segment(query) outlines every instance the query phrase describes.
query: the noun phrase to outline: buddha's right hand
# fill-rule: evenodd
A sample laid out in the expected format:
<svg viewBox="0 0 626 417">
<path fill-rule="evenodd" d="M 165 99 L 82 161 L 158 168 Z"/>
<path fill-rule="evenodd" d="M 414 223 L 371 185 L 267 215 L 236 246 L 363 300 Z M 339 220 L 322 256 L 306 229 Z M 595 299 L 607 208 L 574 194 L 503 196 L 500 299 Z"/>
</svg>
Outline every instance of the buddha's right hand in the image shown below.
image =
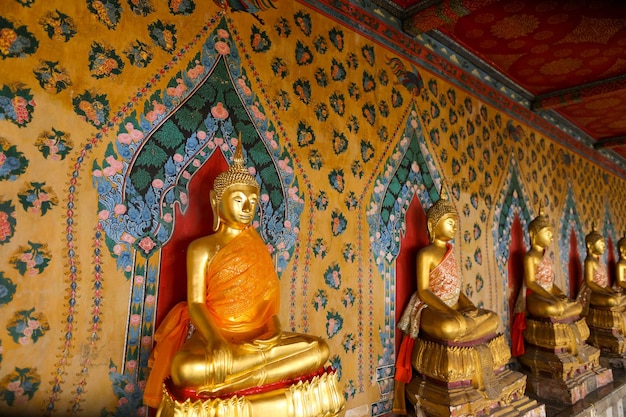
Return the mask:
<svg viewBox="0 0 626 417">
<path fill-rule="evenodd" d="M 212 379 L 206 382 L 210 385 L 217 385 L 223 383 L 228 375 L 231 368 L 233 355 L 231 346 L 223 338 L 217 338 L 207 344 L 207 379 Z"/>
</svg>

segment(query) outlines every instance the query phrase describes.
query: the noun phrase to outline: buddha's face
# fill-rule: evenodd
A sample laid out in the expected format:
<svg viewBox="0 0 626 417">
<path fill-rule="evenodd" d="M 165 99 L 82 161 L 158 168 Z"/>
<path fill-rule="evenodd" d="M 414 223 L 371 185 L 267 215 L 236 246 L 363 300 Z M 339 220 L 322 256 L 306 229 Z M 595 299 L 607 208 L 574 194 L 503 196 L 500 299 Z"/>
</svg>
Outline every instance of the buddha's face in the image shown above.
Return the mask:
<svg viewBox="0 0 626 417">
<path fill-rule="evenodd" d="M 606 245 L 604 239 L 598 239 L 590 246 L 590 250 L 596 255 L 600 255 L 604 253 Z"/>
<path fill-rule="evenodd" d="M 548 247 L 551 243 L 553 238 L 553 232 L 552 227 L 544 227 L 538 231 L 535 237 L 535 240 L 536 244 L 544 248 Z"/>
<path fill-rule="evenodd" d="M 626 258 L 626 242 L 619 245 L 618 248 L 620 255 L 622 258 Z"/>
<path fill-rule="evenodd" d="M 224 191 L 219 206 L 219 212 L 221 220 L 227 225 L 233 227 L 239 226 L 244 227 L 248 226 L 253 220 L 255 215 L 258 202 L 258 191 L 256 187 L 249 185 L 243 185 L 237 184 L 229 187 Z"/>
<path fill-rule="evenodd" d="M 455 237 L 458 227 L 458 216 L 454 214 L 446 214 L 440 219 L 435 228 L 434 231 L 436 237 L 443 240 L 451 240 Z"/>
</svg>

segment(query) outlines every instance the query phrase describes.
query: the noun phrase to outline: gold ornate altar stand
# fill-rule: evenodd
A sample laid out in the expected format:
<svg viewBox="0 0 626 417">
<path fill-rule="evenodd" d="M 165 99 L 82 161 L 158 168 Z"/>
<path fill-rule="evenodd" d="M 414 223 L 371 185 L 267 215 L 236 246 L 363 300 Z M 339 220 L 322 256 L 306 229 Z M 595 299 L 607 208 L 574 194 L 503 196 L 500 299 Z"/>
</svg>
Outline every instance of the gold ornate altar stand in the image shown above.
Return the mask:
<svg viewBox="0 0 626 417">
<path fill-rule="evenodd" d="M 556 400 L 565 403 L 573 404 L 582 399 L 595 390 L 612 382 L 613 378 L 612 371 L 600 365 L 600 351 L 586 342 L 589 337 L 589 329 L 583 317 L 576 320 L 561 321 L 538 319 L 529 316 L 526 320 L 526 330 L 524 331 L 525 353 L 518 358 L 527 373 L 527 387 L 529 392 L 542 399 Z"/>
<path fill-rule="evenodd" d="M 416 339 L 413 351 L 412 362 L 414 370 L 413 378 L 406 388 L 407 399 L 412 403 L 418 416 L 446 417 L 467 416 L 510 416 L 545 417 L 544 405 L 525 396 L 526 376 L 507 367 L 511 354 L 503 334 L 495 334 L 479 340 L 463 343 L 435 340 L 423 335 Z"/>
<path fill-rule="evenodd" d="M 614 311 L 606 309 L 599 309 L 590 306 L 586 318 L 586 322 L 589 328 L 590 334 L 587 342 L 600 350 L 600 364 L 605 367 L 616 368 L 626 368 L 626 339 L 625 335 L 626 327 L 626 313 L 619 311 Z"/>
<path fill-rule="evenodd" d="M 327 370 L 322 370 L 314 374 L 293 380 L 245 390 L 225 397 L 212 397 L 197 393 L 191 390 L 179 390 L 174 387 L 169 378 L 163 384 L 164 395 L 156 415 L 158 417 L 319 417 L 330 417 L 337 416 L 343 409 L 345 405 L 344 398 L 339 388 L 336 372 Z"/>
</svg>

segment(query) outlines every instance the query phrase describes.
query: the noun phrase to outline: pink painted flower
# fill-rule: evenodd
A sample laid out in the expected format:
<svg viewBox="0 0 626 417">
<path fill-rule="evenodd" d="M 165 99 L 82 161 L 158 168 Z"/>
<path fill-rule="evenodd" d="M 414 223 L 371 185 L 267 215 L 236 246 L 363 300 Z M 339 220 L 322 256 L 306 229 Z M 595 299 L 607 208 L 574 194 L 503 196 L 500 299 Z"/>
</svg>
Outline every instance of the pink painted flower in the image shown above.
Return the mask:
<svg viewBox="0 0 626 417">
<path fill-rule="evenodd" d="M 135 388 L 134 384 L 130 383 L 129 383 L 125 385 L 124 390 L 127 393 L 131 393 L 135 391 Z"/>
<path fill-rule="evenodd" d="M 181 192 L 179 198 L 180 196 L 180 202 L 184 205 L 186 205 L 188 202 L 188 197 L 186 193 Z"/>
<path fill-rule="evenodd" d="M 171 213 L 165 213 L 163 216 L 163 220 L 168 223 L 171 223 L 173 219 L 173 217 Z"/>
<path fill-rule="evenodd" d="M 152 305 L 154 304 L 156 300 L 155 296 L 151 295 L 147 295 L 145 298 L 145 304 L 148 305 Z"/>
<path fill-rule="evenodd" d="M 255 118 L 259 120 L 265 120 L 266 118 L 264 114 L 259 110 L 257 106 L 253 105 L 254 106 L 250 106 L 250 110 L 251 110 Z"/>
<path fill-rule="evenodd" d="M 28 345 L 32 343 L 32 339 L 28 336 L 23 337 L 19 338 L 19 344 L 22 345 Z"/>
<path fill-rule="evenodd" d="M 126 206 L 122 204 L 116 204 L 114 208 L 114 213 L 117 215 L 121 215 L 126 213 Z"/>
<path fill-rule="evenodd" d="M 182 162 L 184 160 L 184 156 L 183 155 L 176 153 L 178 154 L 174 154 L 173 157 L 172 157 L 175 162 Z"/>
<path fill-rule="evenodd" d="M 129 144 L 133 141 L 132 140 L 131 136 L 127 133 L 120 133 L 117 138 L 118 141 L 123 144 Z"/>
<path fill-rule="evenodd" d="M 97 169 L 92 171 L 92 176 L 97 177 L 102 177 L 103 174 L 101 170 Z"/>
<path fill-rule="evenodd" d="M 99 218 L 102 220 L 107 220 L 109 218 L 110 214 L 111 213 L 107 210 L 101 210 L 99 213 Z"/>
<path fill-rule="evenodd" d="M 145 346 L 150 346 L 152 343 L 152 338 L 149 336 L 143 336 L 141 340 L 141 344 Z"/>
<path fill-rule="evenodd" d="M 138 314 L 132 314 L 130 317 L 130 324 L 134 326 L 136 326 L 140 324 L 141 322 L 141 316 Z"/>
<path fill-rule="evenodd" d="M 230 54 L 230 48 L 228 44 L 224 42 L 220 41 L 219 41 L 215 43 L 215 48 L 218 54 L 222 55 L 226 55 Z"/>
<path fill-rule="evenodd" d="M 216 106 L 215 106 L 211 109 L 211 113 L 215 118 L 220 120 L 224 120 L 228 118 L 229 114 L 228 110 L 224 107 L 222 102 L 218 102 Z"/>
<path fill-rule="evenodd" d="M 123 249 L 122 245 L 118 244 L 117 244 L 113 247 L 113 251 L 115 255 L 119 256 L 123 251 Z"/>
<path fill-rule="evenodd" d="M 131 244 L 135 242 L 136 238 L 129 234 L 125 232 L 123 232 L 120 238 L 122 241 L 127 243 Z"/>
<path fill-rule="evenodd" d="M 207 135 L 205 131 L 198 131 L 197 134 L 197 138 L 200 140 L 204 140 L 206 139 Z"/>
<path fill-rule="evenodd" d="M 141 240 L 138 245 L 145 253 L 149 253 L 156 245 L 154 241 L 148 236 L 147 236 L 142 239 Z"/>
<path fill-rule="evenodd" d="M 131 360 L 126 363 L 126 369 L 131 371 L 137 368 L 137 361 L 133 360 Z"/>
<path fill-rule="evenodd" d="M 142 285 L 144 282 L 144 276 L 140 275 L 136 275 L 134 279 L 135 286 L 136 285 Z"/>
<path fill-rule="evenodd" d="M 133 130 L 129 132 L 129 134 L 133 141 L 136 142 L 140 141 L 144 136 L 143 132 L 137 129 L 133 129 Z"/>
<path fill-rule="evenodd" d="M 164 185 L 164 184 L 163 180 L 159 179 L 160 178 L 155 178 L 152 182 L 152 186 L 157 189 L 161 189 Z"/>
<path fill-rule="evenodd" d="M 152 111 L 149 111 L 145 116 L 148 121 L 153 122 L 157 119 L 157 115 L 156 112 Z"/>
<path fill-rule="evenodd" d="M 29 327 L 27 327 L 22 330 L 22 333 L 24 336 L 31 337 L 33 333 L 33 329 Z"/>
<path fill-rule="evenodd" d="M 10 391 L 15 392 L 21 384 L 21 382 L 18 378 L 18 380 L 12 381 L 7 384 L 7 390 Z"/>
<path fill-rule="evenodd" d="M 229 37 L 229 32 L 223 29 L 219 29 L 217 30 L 217 34 L 220 38 L 224 39 L 228 39 Z"/>
<path fill-rule="evenodd" d="M 109 163 L 110 167 L 116 171 L 121 171 L 123 168 L 123 163 L 114 158 L 115 157 L 111 155 L 106 158 L 106 161 Z"/>
</svg>

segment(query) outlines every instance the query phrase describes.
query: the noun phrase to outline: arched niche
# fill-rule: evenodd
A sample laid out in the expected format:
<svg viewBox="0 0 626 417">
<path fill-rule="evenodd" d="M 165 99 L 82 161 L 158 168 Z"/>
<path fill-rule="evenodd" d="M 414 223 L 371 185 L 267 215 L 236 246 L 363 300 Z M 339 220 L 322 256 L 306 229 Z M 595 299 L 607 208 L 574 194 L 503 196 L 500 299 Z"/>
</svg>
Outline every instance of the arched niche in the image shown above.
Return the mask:
<svg viewBox="0 0 626 417">
<path fill-rule="evenodd" d="M 190 241 L 211 231 L 212 220 L 208 194 L 216 175 L 230 164 L 239 136 L 242 141 L 246 164 L 261 186 L 259 208 L 254 223 L 274 256 L 276 270 L 280 276 L 293 253 L 303 205 L 303 199 L 289 154 L 281 139 L 280 123 L 275 112 L 265 110 L 242 64 L 232 21 L 223 18 L 212 20 L 205 29 L 205 38 L 201 52 L 187 58 L 183 52 L 173 60 L 181 70 L 171 75 L 161 90 L 153 86 L 167 71 L 161 71 L 127 107 L 134 109 L 114 120 L 115 141 L 107 146 L 103 160 L 93 162 L 92 179 L 98 194 L 99 227 L 103 232 L 105 243 L 118 268 L 130 283 L 122 377 L 141 386 L 147 375 L 147 362 L 152 346 L 152 337 L 158 322 L 175 303 L 186 298 L 186 276 L 183 253 Z"/>
<path fill-rule="evenodd" d="M 604 256 L 604 260 L 606 263 L 609 279 L 609 284 L 612 285 L 616 282 L 616 265 L 619 254 L 617 251 L 616 244 L 618 240 L 617 234 L 614 225 L 611 220 L 612 216 L 608 204 L 605 204 L 604 213 L 604 219 L 603 219 L 601 232 L 605 238 L 606 242 L 606 248 Z"/>
<path fill-rule="evenodd" d="M 396 326 L 397 320 L 416 285 L 414 255 L 423 244 L 427 235 L 424 208 L 430 207 L 439 197 L 441 181 L 430 151 L 424 138 L 418 110 L 414 104 L 408 108 L 403 131 L 397 133 L 402 136 L 394 148 L 385 153 L 389 156 L 382 163 L 380 174 L 374 181 L 375 185 L 367 208 L 367 220 L 369 227 L 372 260 L 384 280 L 385 319 L 384 328 L 379 328 L 379 334 L 383 348 L 383 355 L 379 359 L 375 377 L 383 395 L 392 394 L 396 352 Z"/>
<path fill-rule="evenodd" d="M 495 207 L 495 214 L 493 218 L 492 236 L 495 243 L 495 250 L 497 270 L 501 277 L 502 286 L 497 288 L 507 291 L 497 291 L 502 294 L 501 305 L 501 319 L 504 324 L 506 336 L 510 338 L 510 329 L 514 304 L 522 284 L 523 276 L 523 267 L 522 260 L 527 247 L 529 247 L 528 226 L 532 218 L 530 200 L 520 172 L 517 160 L 511 155 L 508 166 L 508 171 L 504 179 Z"/>
<path fill-rule="evenodd" d="M 582 280 L 582 264 L 581 255 L 583 258 L 586 251 L 584 241 L 585 235 L 575 203 L 573 190 L 571 184 L 568 184 L 562 213 L 556 235 L 556 239 L 558 244 L 560 257 L 560 262 L 554 265 L 560 264 L 562 273 L 565 278 L 565 286 L 561 287 L 565 293 L 574 298 Z"/>
</svg>

